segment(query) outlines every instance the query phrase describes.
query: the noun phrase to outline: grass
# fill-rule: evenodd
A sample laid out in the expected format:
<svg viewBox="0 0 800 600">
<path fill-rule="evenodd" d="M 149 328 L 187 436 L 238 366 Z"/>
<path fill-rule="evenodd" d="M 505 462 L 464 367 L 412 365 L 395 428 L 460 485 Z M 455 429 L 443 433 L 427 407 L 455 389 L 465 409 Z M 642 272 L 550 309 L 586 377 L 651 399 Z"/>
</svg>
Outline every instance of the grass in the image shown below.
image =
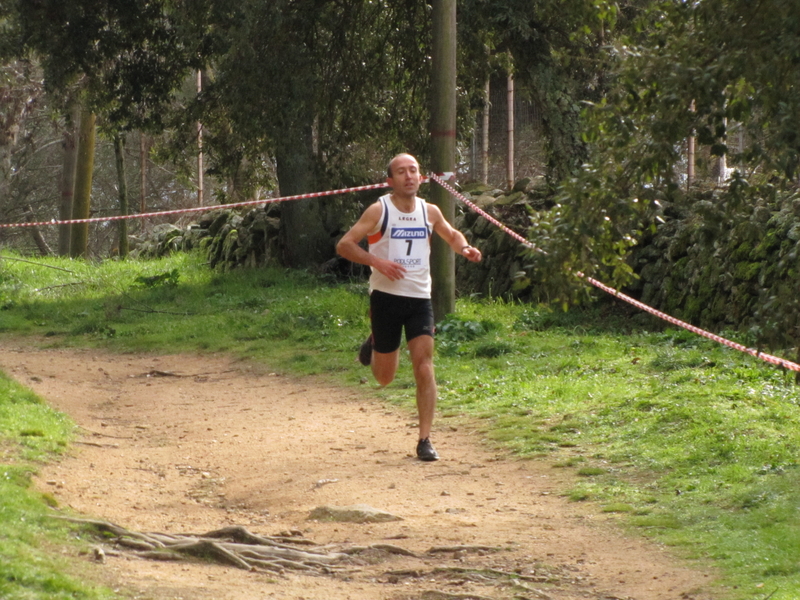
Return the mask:
<svg viewBox="0 0 800 600">
<path fill-rule="evenodd" d="M 0 374 L 0 597 L 5 600 L 60 599 L 100 599 L 113 597 L 111 591 L 87 583 L 85 563 L 67 560 L 67 556 L 75 556 L 81 547 L 70 526 L 51 518 L 48 507 L 55 503 L 54 497 L 36 492 L 31 486 L 31 476 L 42 462 L 63 451 L 71 439 L 73 426 L 65 416 L 51 409 L 32 393 Z"/>
<path fill-rule="evenodd" d="M 718 597 L 787 599 L 800 597 L 800 468 L 800 393 L 790 374 L 682 330 L 666 329 L 650 315 L 629 312 L 608 301 L 584 310 L 561 313 L 534 306 L 497 301 L 461 299 L 456 313 L 438 325 L 437 378 L 440 384 L 439 427 L 448 420 L 478 422 L 487 443 L 521 457 L 546 460 L 556 468 L 573 471 L 575 484 L 563 495 L 616 518 L 622 526 L 671 546 L 675 553 L 722 573 Z M 54 346 L 91 345 L 120 351 L 189 352 L 229 352 L 289 373 L 325 376 L 345 385 L 357 385 L 367 371 L 353 366 L 353 357 L 368 330 L 366 286 L 362 283 L 343 284 L 298 272 L 275 269 L 212 273 L 194 256 L 180 255 L 154 261 L 92 264 L 64 259 L 36 260 L 37 265 L 0 258 L 0 334 L 45 335 Z M 388 401 L 413 407 L 413 376 L 405 358 L 396 382 L 378 393 Z"/>
</svg>

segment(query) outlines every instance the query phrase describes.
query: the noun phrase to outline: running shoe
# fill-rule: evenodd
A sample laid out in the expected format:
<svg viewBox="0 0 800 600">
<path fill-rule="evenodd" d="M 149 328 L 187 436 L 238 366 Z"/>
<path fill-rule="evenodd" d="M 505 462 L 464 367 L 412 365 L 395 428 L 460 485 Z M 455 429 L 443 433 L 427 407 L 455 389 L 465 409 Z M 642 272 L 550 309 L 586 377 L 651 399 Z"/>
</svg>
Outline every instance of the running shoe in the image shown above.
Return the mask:
<svg viewBox="0 0 800 600">
<path fill-rule="evenodd" d="M 418 458 L 423 461 L 434 461 L 439 460 L 439 456 L 428 438 L 426 438 L 418 441 L 416 452 Z"/>
<path fill-rule="evenodd" d="M 361 364 L 368 367 L 371 363 L 371 357 L 373 349 L 373 339 L 371 334 L 362 344 L 359 351 L 358 355 L 358 359 Z"/>
</svg>

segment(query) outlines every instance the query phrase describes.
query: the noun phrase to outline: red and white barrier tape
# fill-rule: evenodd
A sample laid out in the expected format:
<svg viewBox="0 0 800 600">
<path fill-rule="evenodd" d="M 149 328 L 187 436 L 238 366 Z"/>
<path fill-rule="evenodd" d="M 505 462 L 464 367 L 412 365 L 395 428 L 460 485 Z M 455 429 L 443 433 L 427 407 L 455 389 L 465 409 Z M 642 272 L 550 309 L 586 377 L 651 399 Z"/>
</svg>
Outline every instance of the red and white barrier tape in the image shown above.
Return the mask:
<svg viewBox="0 0 800 600">
<path fill-rule="evenodd" d="M 5 224 L 0 224 L 0 228 L 29 227 L 52 225 L 67 225 L 132 219 L 209 211 L 224 208 L 235 208 L 322 197 L 355 192 L 387 188 L 388 184 L 382 183 L 290 196 L 226 204 L 155 212 L 82 219 L 60 220 Z M 722 337 L 694 326 L 651 307 L 606 285 L 595 279 L 579 272 L 575 275 L 584 279 L 592 285 L 636 307 L 673 324 L 706 338 L 753 356 L 770 363 L 800 373 L 800 365 L 791 361 L 770 355 L 734 342 Z M 478 214 L 532 251 L 544 252 L 528 240 L 487 213 L 456 190 L 445 181 L 454 179 L 454 173 L 444 173 L 440 175 L 432 174 L 428 178 L 434 181 Z"/>
<path fill-rule="evenodd" d="M 782 358 L 776 357 L 745 346 L 704 330 L 657 310 L 598 281 L 581 273 L 576 274 L 596 287 L 636 307 L 675 325 L 729 347 L 748 354 L 775 365 L 791 370 L 800 372 L 800 365 Z"/>
<path fill-rule="evenodd" d="M 676 325 L 701 336 L 770 363 L 800 373 L 800 364 L 747 347 L 692 325 L 653 308 L 599 281 L 578 271 L 575 275 L 584 279 L 592 285 L 636 307 L 672 324 Z M 474 204 L 435 174 L 431 174 L 430 178 L 445 189 L 452 195 L 480 215 L 531 250 L 543 252 L 522 236 L 510 229 Z"/>
<path fill-rule="evenodd" d="M 457 191 L 443 180 L 438 174 L 431 174 L 430 178 L 475 212 L 519 242 L 528 248 L 535 251 L 544 252 L 536 247 L 524 237 L 509 228 L 501 222 L 490 215 Z"/>
<path fill-rule="evenodd" d="M 356 192 L 386 188 L 389 184 L 383 183 L 341 189 L 283 197 L 249 201 L 220 205 L 206 206 L 155 212 L 81 219 L 59 220 L 5 224 L 0 224 L 0 228 L 32 227 L 50 225 L 66 225 L 135 219 L 150 217 L 209 211 L 219 209 L 235 208 L 320 197 Z"/>
</svg>

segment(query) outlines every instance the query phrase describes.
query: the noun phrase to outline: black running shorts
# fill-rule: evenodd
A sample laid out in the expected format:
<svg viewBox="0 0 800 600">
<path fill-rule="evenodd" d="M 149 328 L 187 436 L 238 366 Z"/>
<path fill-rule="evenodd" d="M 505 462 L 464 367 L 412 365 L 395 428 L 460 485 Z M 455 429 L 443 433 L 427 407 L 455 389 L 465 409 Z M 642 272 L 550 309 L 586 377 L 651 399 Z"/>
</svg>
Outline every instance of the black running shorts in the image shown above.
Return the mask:
<svg viewBox="0 0 800 600">
<path fill-rule="evenodd" d="M 370 294 L 370 315 L 375 351 L 381 353 L 391 353 L 398 349 L 401 343 L 402 332 L 404 328 L 407 342 L 421 335 L 434 336 L 434 320 L 431 299 L 412 298 L 394 295 L 375 290 Z"/>
</svg>

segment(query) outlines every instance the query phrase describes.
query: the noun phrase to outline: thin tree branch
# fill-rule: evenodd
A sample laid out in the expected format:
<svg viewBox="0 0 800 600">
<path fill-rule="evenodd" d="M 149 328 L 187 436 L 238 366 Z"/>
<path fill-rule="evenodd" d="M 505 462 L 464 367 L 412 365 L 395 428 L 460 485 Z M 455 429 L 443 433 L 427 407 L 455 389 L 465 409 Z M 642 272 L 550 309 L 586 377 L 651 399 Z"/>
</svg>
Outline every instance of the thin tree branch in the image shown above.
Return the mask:
<svg viewBox="0 0 800 600">
<path fill-rule="evenodd" d="M 66 272 L 71 274 L 75 274 L 75 272 L 67 269 L 38 262 L 28 260 L 20 258 L 14 258 L 0 255 L 0 259 L 14 261 L 23 262 L 39 266 L 42 266 Z"/>
</svg>

